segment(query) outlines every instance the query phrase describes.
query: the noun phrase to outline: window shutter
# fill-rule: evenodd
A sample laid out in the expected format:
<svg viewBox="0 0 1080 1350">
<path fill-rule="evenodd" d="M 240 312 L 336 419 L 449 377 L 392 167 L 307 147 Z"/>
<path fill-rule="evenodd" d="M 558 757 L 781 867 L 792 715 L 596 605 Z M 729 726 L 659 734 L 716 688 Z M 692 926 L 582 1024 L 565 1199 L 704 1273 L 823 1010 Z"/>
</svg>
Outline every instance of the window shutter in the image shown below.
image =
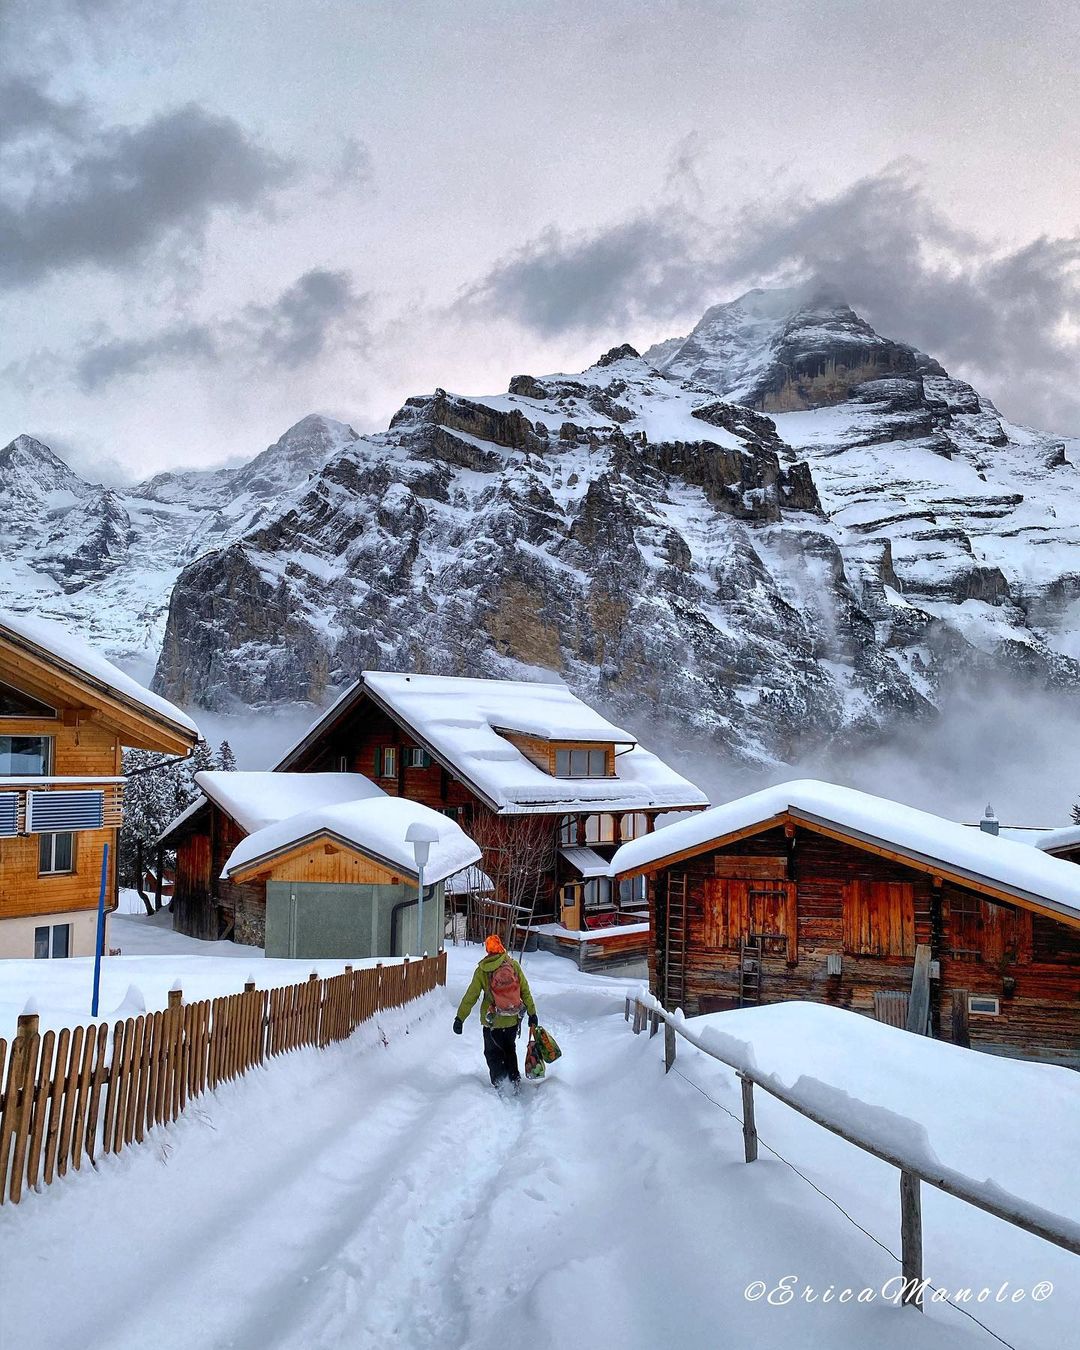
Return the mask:
<svg viewBox="0 0 1080 1350">
<path fill-rule="evenodd" d="M 381 777 L 383 768 L 383 751 L 381 746 L 375 747 L 374 772 L 375 777 Z"/>
<path fill-rule="evenodd" d="M 64 791 L 46 792 L 32 791 L 27 793 L 27 815 L 26 828 L 28 833 L 52 833 L 100 829 L 104 827 L 104 791 Z"/>
<path fill-rule="evenodd" d="M 420 754 L 421 760 L 421 768 L 428 768 L 431 766 L 432 762 L 430 754 L 425 750 L 421 750 Z"/>
<path fill-rule="evenodd" d="M 17 835 L 18 815 L 18 794 L 13 792 L 9 793 L 0 793 L 0 837 L 8 837 Z"/>
</svg>

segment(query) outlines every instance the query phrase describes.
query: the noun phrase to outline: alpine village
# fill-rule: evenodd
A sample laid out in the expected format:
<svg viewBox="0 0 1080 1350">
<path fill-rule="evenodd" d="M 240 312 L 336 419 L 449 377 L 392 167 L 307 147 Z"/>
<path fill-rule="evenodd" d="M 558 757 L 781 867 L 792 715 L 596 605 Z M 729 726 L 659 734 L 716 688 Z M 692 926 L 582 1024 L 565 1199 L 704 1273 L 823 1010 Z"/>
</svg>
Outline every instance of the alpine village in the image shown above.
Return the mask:
<svg viewBox="0 0 1080 1350">
<path fill-rule="evenodd" d="M 1080 8 L 964 1 L 901 11 L 815 0 L 769 5 L 352 5 L 269 0 L 139 6 L 14 0 L 0 17 L 0 409 L 0 1185 L 0 1350 L 946 1350 L 1064 1350 L 1080 1325 L 1080 178 L 1075 150 Z"/>
</svg>

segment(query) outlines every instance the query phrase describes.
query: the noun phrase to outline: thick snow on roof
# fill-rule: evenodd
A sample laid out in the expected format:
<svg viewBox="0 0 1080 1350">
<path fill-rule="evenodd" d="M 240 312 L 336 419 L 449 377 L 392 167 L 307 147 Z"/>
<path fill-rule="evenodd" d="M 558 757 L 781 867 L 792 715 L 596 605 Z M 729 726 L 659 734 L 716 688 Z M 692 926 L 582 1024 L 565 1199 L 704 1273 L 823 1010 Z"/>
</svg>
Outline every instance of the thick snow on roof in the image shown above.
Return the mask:
<svg viewBox="0 0 1080 1350">
<path fill-rule="evenodd" d="M 424 880 L 432 885 L 480 861 L 481 851 L 456 822 L 418 802 L 382 795 L 365 799 L 326 805 L 291 816 L 260 829 L 243 840 L 232 853 L 222 873 L 226 877 L 254 861 L 323 833 L 333 834 L 370 856 L 387 862 L 407 875 L 417 875 L 412 846 L 406 842 L 406 832 L 413 823 L 425 824 L 438 832 L 438 841 L 432 844 Z"/>
<path fill-rule="evenodd" d="M 818 818 L 937 862 L 960 873 L 974 874 L 1009 890 L 1041 897 L 1074 916 L 1080 914 L 1080 867 L 1048 856 L 1027 844 L 1013 842 L 895 802 L 841 786 L 813 780 L 798 780 L 771 787 L 693 816 L 622 845 L 611 860 L 611 876 L 648 866 L 672 854 L 697 848 L 790 811 Z"/>
<path fill-rule="evenodd" d="M 35 617 L 0 610 L 0 639 L 10 636 L 37 647 L 46 657 L 51 657 L 76 670 L 91 681 L 104 686 L 127 701 L 138 704 L 151 716 L 168 721 L 199 738 L 201 734 L 193 721 L 171 703 L 148 690 L 61 626 Z"/>
<path fill-rule="evenodd" d="M 584 878 L 608 876 L 608 861 L 594 850 L 588 847 L 580 846 L 567 846 L 559 848 L 563 858 Z"/>
<path fill-rule="evenodd" d="M 1080 824 L 1074 824 L 1044 833 L 1038 838 L 1037 847 L 1042 850 L 1051 852 L 1061 849 L 1074 848 L 1080 846 Z"/>
<path fill-rule="evenodd" d="M 295 815 L 318 808 L 352 801 L 385 796 L 384 791 L 364 775 L 353 773 L 282 773 L 267 771 L 202 771 L 195 775 L 196 783 L 204 793 L 226 812 L 249 834 Z"/>
<path fill-rule="evenodd" d="M 364 671 L 363 684 L 413 728 L 434 751 L 505 812 L 523 812 L 574 808 L 633 811 L 652 806 L 707 805 L 705 794 L 636 742 L 634 736 L 610 723 L 561 684 Z M 495 728 L 561 741 L 613 742 L 634 747 L 615 757 L 616 779 L 556 779 L 536 766 Z"/>
</svg>

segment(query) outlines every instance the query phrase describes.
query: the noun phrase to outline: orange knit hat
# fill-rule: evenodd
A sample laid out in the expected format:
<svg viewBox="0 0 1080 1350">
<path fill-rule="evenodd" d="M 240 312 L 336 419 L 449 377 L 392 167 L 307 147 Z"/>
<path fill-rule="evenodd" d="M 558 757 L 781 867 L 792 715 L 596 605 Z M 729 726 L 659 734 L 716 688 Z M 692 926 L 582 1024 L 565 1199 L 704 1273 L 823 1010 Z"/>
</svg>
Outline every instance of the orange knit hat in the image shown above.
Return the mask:
<svg viewBox="0 0 1080 1350">
<path fill-rule="evenodd" d="M 488 954 L 497 954 L 505 952 L 505 948 L 501 940 L 498 936 L 493 934 L 487 937 L 485 941 L 485 949 Z"/>
</svg>

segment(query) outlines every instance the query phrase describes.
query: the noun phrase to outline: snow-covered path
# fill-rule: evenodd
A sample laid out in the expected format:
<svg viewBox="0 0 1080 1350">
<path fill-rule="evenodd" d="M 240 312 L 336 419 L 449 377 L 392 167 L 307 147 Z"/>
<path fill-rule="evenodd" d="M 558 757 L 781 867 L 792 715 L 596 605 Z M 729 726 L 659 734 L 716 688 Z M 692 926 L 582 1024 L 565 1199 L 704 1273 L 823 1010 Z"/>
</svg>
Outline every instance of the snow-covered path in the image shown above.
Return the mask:
<svg viewBox="0 0 1080 1350">
<path fill-rule="evenodd" d="M 748 1283 L 795 1274 L 816 1288 L 877 1286 L 895 1273 L 892 1261 L 783 1165 L 767 1159 L 745 1167 L 738 1127 L 689 1085 L 659 1069 L 659 1042 L 631 1036 L 621 1017 L 625 986 L 540 955 L 528 965 L 542 1015 L 566 1052 L 544 1083 L 504 1100 L 485 1083 L 475 1015 L 462 1038 L 450 1034 L 451 1013 L 475 954 L 451 952 L 450 988 L 382 1019 L 385 1046 L 374 1026 L 325 1052 L 301 1052 L 206 1099 L 162 1139 L 0 1214 L 1 1350 L 57 1350 L 78 1344 L 96 1350 L 337 1350 L 341 1347 L 492 1350 L 510 1344 L 534 1350 L 587 1346 L 599 1350 L 875 1346 L 875 1350 L 995 1344 L 978 1328 L 947 1307 L 919 1314 L 882 1303 L 771 1306 L 742 1297 Z M 936 1194 L 926 1199 L 927 1269 L 945 1286 L 1046 1278 L 1059 1284 L 1054 1298 L 1043 1304 L 980 1306 L 977 1314 L 1018 1347 L 1066 1344 L 1077 1308 L 1066 1278 L 1074 1259 Z M 886 1241 L 896 1239 L 895 1172 L 768 1101 L 759 1104 L 759 1129 Z M 738 1109 L 732 1076 L 694 1051 L 679 1064 L 722 1103 Z"/>
</svg>

